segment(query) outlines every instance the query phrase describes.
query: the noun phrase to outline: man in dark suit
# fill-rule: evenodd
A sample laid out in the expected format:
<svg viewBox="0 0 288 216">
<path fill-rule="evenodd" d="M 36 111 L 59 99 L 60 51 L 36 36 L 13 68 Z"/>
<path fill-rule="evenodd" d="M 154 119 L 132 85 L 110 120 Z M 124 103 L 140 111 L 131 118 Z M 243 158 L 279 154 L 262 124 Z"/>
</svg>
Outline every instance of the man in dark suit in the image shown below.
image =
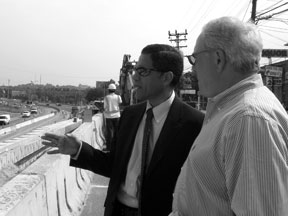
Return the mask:
<svg viewBox="0 0 288 216">
<path fill-rule="evenodd" d="M 183 56 L 178 50 L 168 45 L 160 44 L 153 44 L 145 47 L 142 51 L 134 71 L 133 81 L 137 99 L 142 102 L 126 108 L 121 116 L 117 133 L 111 151 L 106 153 L 96 149 L 72 136 L 60 136 L 53 134 L 45 134 L 43 144 L 58 148 L 50 152 L 71 155 L 70 165 L 90 170 L 96 173 L 110 178 L 105 205 L 105 216 L 131 215 L 154 216 L 167 216 L 171 211 L 174 187 L 181 168 L 188 154 L 192 144 L 200 131 L 204 117 L 203 113 L 180 101 L 175 94 L 174 90 L 183 72 Z M 152 107 L 152 133 L 149 137 L 149 144 L 145 172 L 141 175 L 142 151 L 143 140 L 146 116 L 146 111 Z"/>
</svg>

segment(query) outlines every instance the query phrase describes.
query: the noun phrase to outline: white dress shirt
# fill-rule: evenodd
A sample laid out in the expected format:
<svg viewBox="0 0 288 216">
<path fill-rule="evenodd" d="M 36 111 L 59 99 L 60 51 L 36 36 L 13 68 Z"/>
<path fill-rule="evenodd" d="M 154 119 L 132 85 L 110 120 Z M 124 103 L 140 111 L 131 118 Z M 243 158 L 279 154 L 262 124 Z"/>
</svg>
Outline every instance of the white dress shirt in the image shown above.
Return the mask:
<svg viewBox="0 0 288 216">
<path fill-rule="evenodd" d="M 141 162 L 142 142 L 143 138 L 144 128 L 146 117 L 146 113 L 145 113 L 139 126 L 134 143 L 133 149 L 128 165 L 126 177 L 125 181 L 121 185 L 120 190 L 118 194 L 118 200 L 122 203 L 126 205 L 131 207 L 138 208 L 138 201 L 137 197 L 141 167 Z M 153 129 L 149 144 L 148 164 L 150 162 L 155 145 L 167 116 L 175 96 L 174 90 L 170 97 L 164 102 L 153 108 L 153 113 L 154 117 L 152 120 Z M 152 106 L 147 102 L 147 106 L 146 110 Z"/>
</svg>

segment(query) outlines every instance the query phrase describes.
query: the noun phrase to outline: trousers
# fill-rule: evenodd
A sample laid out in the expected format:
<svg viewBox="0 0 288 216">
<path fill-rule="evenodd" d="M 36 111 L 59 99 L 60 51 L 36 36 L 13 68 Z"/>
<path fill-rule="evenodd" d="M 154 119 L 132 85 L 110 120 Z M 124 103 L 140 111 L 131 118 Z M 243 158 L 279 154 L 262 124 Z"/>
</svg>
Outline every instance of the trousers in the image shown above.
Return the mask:
<svg viewBox="0 0 288 216">
<path fill-rule="evenodd" d="M 113 138 L 115 137 L 116 131 L 118 126 L 119 118 L 106 118 L 106 145 L 107 151 L 111 151 L 112 146 L 111 146 Z"/>
</svg>

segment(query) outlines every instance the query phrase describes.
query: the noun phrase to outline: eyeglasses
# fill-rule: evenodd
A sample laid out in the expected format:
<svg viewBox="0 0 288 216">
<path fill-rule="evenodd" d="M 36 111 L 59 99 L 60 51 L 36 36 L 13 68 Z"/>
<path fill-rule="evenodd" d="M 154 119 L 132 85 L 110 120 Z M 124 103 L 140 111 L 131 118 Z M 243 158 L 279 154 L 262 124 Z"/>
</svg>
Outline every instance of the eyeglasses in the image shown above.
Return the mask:
<svg viewBox="0 0 288 216">
<path fill-rule="evenodd" d="M 145 77 L 150 75 L 152 71 L 158 71 L 155 69 L 150 69 L 142 67 L 137 67 L 139 68 L 134 68 L 132 75 L 136 74 L 136 73 L 142 77 Z"/>
<path fill-rule="evenodd" d="M 194 66 L 196 62 L 196 56 L 202 53 L 209 52 L 211 52 L 216 50 L 218 49 L 206 49 L 208 50 L 204 50 L 194 53 L 190 54 L 192 55 L 185 56 L 187 57 L 190 64 Z"/>
</svg>

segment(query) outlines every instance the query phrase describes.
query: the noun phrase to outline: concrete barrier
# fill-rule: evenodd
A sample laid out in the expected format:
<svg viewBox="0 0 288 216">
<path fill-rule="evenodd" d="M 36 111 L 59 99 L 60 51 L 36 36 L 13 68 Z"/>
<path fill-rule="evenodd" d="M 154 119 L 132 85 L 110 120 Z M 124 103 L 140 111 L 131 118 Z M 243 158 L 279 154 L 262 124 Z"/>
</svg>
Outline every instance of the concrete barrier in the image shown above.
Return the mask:
<svg viewBox="0 0 288 216">
<path fill-rule="evenodd" d="M 13 126 L 6 128 L 0 130 L 0 135 L 6 134 L 11 132 L 15 131 L 15 130 L 28 125 L 32 124 L 32 123 L 40 121 L 51 117 L 55 115 L 55 113 L 51 113 L 51 114 L 46 115 L 30 120 L 26 121 L 22 123 L 17 124 Z"/>
<path fill-rule="evenodd" d="M 76 168 L 70 167 L 69 164 L 70 157 L 65 155 L 50 155 L 44 154 L 32 164 L 12 179 L 0 187 L 0 216 L 40 216 L 61 216 L 75 216 L 79 215 L 83 207 L 86 195 L 88 191 L 93 173 L 92 172 Z M 96 148 L 100 148 L 96 141 L 102 139 L 100 135 L 99 128 L 102 128 L 103 118 L 96 116 L 93 119 L 92 123 L 84 123 L 73 132 L 74 135 L 95 147 Z M 65 133 L 67 129 L 52 127 L 45 128 L 45 132 L 52 131 L 59 133 Z"/>
<path fill-rule="evenodd" d="M 79 126 L 82 122 L 75 123 L 71 120 L 67 120 L 59 123 L 59 124 L 50 125 L 49 127 L 46 126 L 31 132 L 22 136 L 18 138 L 5 141 L 0 143 L 0 170 L 9 164 L 13 164 L 18 163 L 19 166 L 24 164 L 23 159 L 28 156 L 36 152 L 44 146 L 41 143 L 41 138 L 40 138 L 42 134 L 48 131 L 56 132 L 60 134 L 67 133 L 67 130 L 71 131 Z"/>
<path fill-rule="evenodd" d="M 103 113 L 99 113 L 95 115 L 94 115 L 92 119 L 92 124 L 94 124 L 94 130 L 93 128 L 95 135 L 95 145 L 97 145 L 99 149 L 103 149 L 105 143 L 105 139 L 104 130 L 105 130 L 104 117 Z"/>
</svg>

